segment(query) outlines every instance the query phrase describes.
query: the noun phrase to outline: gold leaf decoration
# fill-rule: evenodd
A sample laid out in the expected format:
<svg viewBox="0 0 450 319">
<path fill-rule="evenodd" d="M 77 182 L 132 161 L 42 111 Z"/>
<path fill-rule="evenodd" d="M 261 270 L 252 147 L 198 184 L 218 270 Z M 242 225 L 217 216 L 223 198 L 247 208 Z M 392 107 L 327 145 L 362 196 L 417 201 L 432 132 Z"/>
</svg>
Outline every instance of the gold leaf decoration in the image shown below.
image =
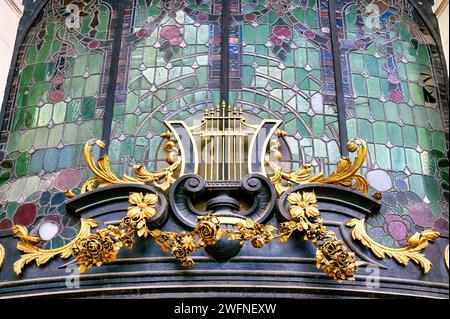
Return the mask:
<svg viewBox="0 0 450 319">
<path fill-rule="evenodd" d="M 34 260 L 38 266 L 44 264 L 57 255 L 63 258 L 75 257 L 75 261 L 79 263 L 79 271 L 82 273 L 93 266 L 100 266 L 114 261 L 122 247 L 132 248 L 136 236 L 145 238 L 149 237 L 156 241 L 163 251 L 170 251 L 171 255 L 178 260 L 185 266 L 191 266 L 195 264 L 194 260 L 189 255 L 207 246 L 216 244 L 218 240 L 229 234 L 228 240 L 238 240 L 242 244 L 248 240 L 254 248 L 261 248 L 278 238 L 282 244 L 286 242 L 295 231 L 301 231 L 305 233 L 305 240 L 310 240 L 316 247 L 316 266 L 323 271 L 330 277 L 339 282 L 353 279 L 358 266 L 354 253 L 348 252 L 342 241 L 337 239 L 336 235 L 324 226 L 322 220 L 318 219 L 320 215 L 315 194 L 311 192 L 297 192 L 289 195 L 291 220 L 281 223 L 278 228 L 272 225 L 259 224 L 251 219 L 232 219 L 226 217 L 221 220 L 219 216 L 209 215 L 199 217 L 196 228 L 189 232 L 164 232 L 158 229 L 149 229 L 146 222 L 156 215 L 155 204 L 159 201 L 156 194 L 131 193 L 129 197 L 130 205 L 125 216 L 117 226 L 110 225 L 106 228 L 98 230 L 94 233 L 90 233 L 91 227 L 96 227 L 97 223 L 91 219 L 81 219 L 81 229 L 77 237 L 70 243 L 60 248 L 51 250 L 44 250 L 35 246 L 40 243 L 40 239 L 29 235 L 27 229 L 22 226 L 14 226 L 13 231 L 15 236 L 21 238 L 16 248 L 25 253 L 19 260 L 14 263 L 14 270 L 16 274 L 20 274 L 24 266 Z M 238 229 L 232 228 L 222 229 L 221 224 L 234 224 Z M 417 245 L 421 245 L 421 239 L 412 238 L 411 242 L 418 241 Z"/>
<path fill-rule="evenodd" d="M 156 212 L 154 206 L 159 198 L 154 194 L 131 193 L 129 198 L 130 206 L 128 210 L 127 215 L 123 218 L 118 227 L 109 225 L 107 229 L 101 230 L 97 230 L 96 234 L 89 234 L 78 239 L 72 249 L 72 254 L 76 257 L 76 261 L 80 263 L 79 269 L 81 273 L 95 265 L 100 266 L 104 263 L 114 261 L 119 251 L 122 247 L 132 248 L 135 236 L 154 239 L 160 246 L 163 251 L 170 251 L 172 256 L 180 261 L 182 265 L 186 266 L 195 265 L 194 260 L 188 255 L 209 244 L 214 244 L 222 235 L 218 219 L 210 215 L 199 218 L 196 229 L 190 232 L 183 231 L 179 233 L 171 232 L 163 232 L 157 229 L 153 230 L 149 230 L 146 223 L 148 219 L 152 218 Z"/>
<path fill-rule="evenodd" d="M 439 232 L 430 229 L 415 233 L 408 240 L 408 246 L 401 248 L 392 248 L 384 246 L 376 242 L 366 233 L 365 226 L 365 219 L 358 219 L 354 218 L 346 222 L 347 227 L 353 227 L 352 233 L 352 237 L 354 240 L 358 240 L 365 246 L 371 249 L 375 256 L 381 259 L 385 258 L 386 255 L 401 264 L 406 266 L 410 260 L 422 267 L 423 273 L 427 273 L 431 270 L 432 264 L 421 252 L 428 246 L 430 241 L 433 241 L 440 236 Z"/>
<path fill-rule="evenodd" d="M 278 149 L 281 143 L 276 139 L 272 139 L 270 145 L 270 149 L 265 158 L 265 165 L 270 168 L 272 174 L 269 177 L 274 185 L 279 196 L 295 184 L 319 183 L 326 184 L 335 184 L 349 187 L 367 194 L 368 193 L 369 185 L 365 177 L 357 173 L 364 162 L 367 154 L 367 147 L 365 141 L 359 139 L 355 139 L 348 142 L 347 147 L 349 152 L 357 152 L 353 164 L 349 157 L 342 156 L 338 162 L 336 170 L 328 177 L 324 178 L 322 173 L 312 175 L 313 168 L 311 164 L 303 164 L 298 170 L 289 173 L 283 172 L 282 167 L 277 163 L 281 158 L 281 154 Z"/>
<path fill-rule="evenodd" d="M 303 184 L 315 182 L 319 180 L 323 177 L 323 173 L 316 174 L 311 176 L 313 168 L 311 164 L 304 164 L 297 170 L 293 172 L 287 173 L 282 170 L 281 166 L 277 163 L 281 158 L 281 152 L 277 149 L 279 149 L 280 143 L 277 139 L 272 139 L 270 142 L 270 150 L 265 156 L 265 165 L 271 169 L 272 173 L 269 177 L 275 188 L 278 194 L 281 195 L 285 191 L 291 188 L 292 184 Z M 277 135 L 280 137 L 283 135 Z"/>
<path fill-rule="evenodd" d="M 5 258 L 6 254 L 5 253 L 5 249 L 3 245 L 1 243 L 0 246 L 0 270 L 3 265 Z"/>
<path fill-rule="evenodd" d="M 82 194 L 98 188 L 102 188 L 108 186 L 116 184 L 151 184 L 164 190 L 167 190 L 175 181 L 174 174 L 181 163 L 181 158 L 178 154 L 178 150 L 173 141 L 169 141 L 166 145 L 166 150 L 170 152 L 167 158 L 167 162 L 172 164 L 161 172 L 154 173 L 149 171 L 142 165 L 135 165 L 133 168 L 137 178 L 125 175 L 121 178 L 118 177 L 112 172 L 109 157 L 106 155 L 101 156 L 97 161 L 95 161 L 92 150 L 93 145 L 97 145 L 102 150 L 105 146 L 105 142 L 91 138 L 83 147 L 83 155 L 89 169 L 95 176 L 85 181 L 81 188 L 80 193 Z M 69 198 L 75 197 L 77 195 L 74 190 L 70 190 L 65 194 Z"/>
<path fill-rule="evenodd" d="M 194 260 L 189 255 L 209 245 L 213 245 L 224 236 L 229 234 L 228 240 L 238 240 L 242 244 L 248 240 L 254 248 L 261 248 L 278 238 L 281 243 L 286 242 L 295 230 L 305 232 L 305 239 L 310 241 L 317 247 L 316 260 L 317 268 L 321 269 L 330 277 L 339 282 L 347 279 L 352 280 L 357 269 L 358 263 L 353 252 L 348 252 L 342 241 L 337 239 L 334 233 L 326 229 L 321 220 L 316 218 L 320 215 L 317 204 L 317 198 L 313 192 L 297 192 L 289 195 L 288 200 L 291 204 L 290 211 L 292 220 L 280 224 L 278 228 L 272 225 L 265 225 L 257 223 L 250 219 L 240 220 L 231 222 L 238 227 L 236 228 L 221 229 L 221 224 L 230 222 L 213 215 L 199 217 L 196 227 L 193 231 L 171 232 L 166 232 L 156 229 L 151 230 L 147 228 L 147 221 L 154 216 L 155 211 L 154 206 L 157 202 L 157 196 L 153 194 L 132 193 L 129 198 L 130 206 L 126 215 L 117 227 L 109 225 L 106 230 L 97 230 L 96 234 L 89 234 L 78 240 L 72 248 L 72 252 L 80 266 L 80 273 L 90 268 L 94 265 L 99 266 L 106 262 L 113 262 L 122 247 L 132 248 L 135 236 L 154 239 L 163 251 L 168 251 L 185 266 L 191 266 L 195 264 Z"/>
<path fill-rule="evenodd" d="M 135 174 L 138 179 L 146 184 L 152 184 L 161 189 L 165 191 L 170 188 L 170 187 L 176 180 L 174 177 L 175 172 L 179 167 L 182 163 L 181 156 L 179 156 L 179 150 L 175 146 L 175 141 L 169 141 L 166 145 L 166 150 L 169 153 L 166 159 L 166 162 L 171 165 L 167 167 L 161 172 L 153 172 L 149 171 L 142 165 L 134 165 L 133 170 Z M 166 132 L 161 135 L 171 137 Z"/>
<path fill-rule="evenodd" d="M 318 209 L 316 195 L 312 192 L 295 192 L 288 195 L 288 200 L 291 204 L 290 209 L 290 213 L 292 220 L 281 223 L 278 228 L 271 225 L 263 225 L 247 219 L 245 223 L 238 224 L 238 230 L 227 230 L 227 233 L 231 233 L 229 240 L 250 241 L 254 248 L 261 248 L 275 239 L 279 238 L 280 243 L 286 242 L 295 231 L 300 231 L 305 233 L 304 240 L 310 240 L 316 247 L 316 266 L 323 271 L 330 277 L 339 282 L 346 280 L 353 280 L 358 266 L 354 252 L 348 252 L 343 242 L 337 238 L 334 232 L 328 230 L 323 224 L 322 220 L 315 217 L 321 216 Z"/>
<path fill-rule="evenodd" d="M 14 263 L 13 268 L 17 275 L 21 274 L 24 266 L 33 261 L 35 261 L 38 266 L 45 264 L 52 258 L 58 255 L 62 258 L 67 258 L 73 255 L 71 249 L 75 242 L 80 238 L 90 234 L 91 227 L 97 227 L 98 225 L 96 221 L 92 219 L 81 219 L 81 226 L 78 234 L 70 243 L 58 248 L 49 250 L 41 249 L 35 245 L 41 241 L 39 237 L 30 236 L 26 228 L 20 225 L 13 225 L 12 231 L 14 236 L 20 238 L 17 247 L 18 250 L 25 253 Z"/>
<path fill-rule="evenodd" d="M 360 169 L 364 162 L 367 154 L 367 147 L 365 141 L 360 139 L 356 140 L 355 139 L 347 142 L 347 149 L 350 153 L 357 151 L 357 153 L 353 163 L 352 164 L 349 157 L 342 156 L 338 162 L 336 170 L 327 178 L 319 180 L 318 183 L 331 184 L 337 184 L 348 187 L 351 187 L 366 194 L 368 193 L 369 185 L 365 177 L 356 172 Z M 357 144 L 356 141 L 360 141 L 360 145 Z"/>
<path fill-rule="evenodd" d="M 103 263 L 110 262 L 116 259 L 116 256 L 122 246 L 131 248 L 133 243 L 132 240 L 124 230 L 120 230 L 117 226 L 108 225 L 107 229 L 97 230 L 95 234 L 90 234 L 79 238 L 71 248 L 71 254 L 76 257 L 75 261 L 80 263 L 79 270 L 81 274 L 92 267 L 92 265 L 101 266 Z"/>
</svg>

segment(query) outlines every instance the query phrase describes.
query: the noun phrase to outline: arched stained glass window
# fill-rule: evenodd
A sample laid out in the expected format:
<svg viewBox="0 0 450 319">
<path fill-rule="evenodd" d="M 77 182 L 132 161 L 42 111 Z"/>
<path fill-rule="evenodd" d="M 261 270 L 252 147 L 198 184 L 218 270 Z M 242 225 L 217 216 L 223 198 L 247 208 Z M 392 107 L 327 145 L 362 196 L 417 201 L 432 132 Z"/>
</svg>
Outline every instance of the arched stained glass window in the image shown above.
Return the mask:
<svg viewBox="0 0 450 319">
<path fill-rule="evenodd" d="M 326 177 L 335 170 L 341 155 L 353 158 L 346 150 L 347 140 L 358 137 L 367 141 L 368 152 L 362 171 L 370 183 L 369 195 L 381 192 L 382 213 L 367 219 L 367 232 L 376 241 L 388 247 L 404 247 L 412 233 L 432 228 L 448 238 L 448 147 L 448 80 L 437 34 L 416 1 L 398 0 L 155 0 L 26 0 L 26 15 L 23 21 L 1 115 L 0 150 L 0 233 L 17 224 L 27 226 L 31 234 L 36 234 L 43 223 L 50 222 L 57 226 L 41 245 L 44 249 L 60 247 L 75 237 L 79 226 L 65 211 L 66 191 L 80 187 L 91 175 L 85 167 L 82 145 L 92 138 L 105 140 L 105 149 L 95 149 L 95 156 L 108 154 L 112 171 L 119 176 L 130 174 L 134 164 L 141 164 L 149 170 L 160 170 L 167 166 L 162 134 L 167 130 L 164 121 L 182 120 L 191 125 L 201 122 L 205 110 L 223 103 L 241 109 L 247 119 L 257 125 L 264 119 L 282 120 L 280 145 L 281 163 L 285 171 L 297 170 L 303 164 L 311 164 L 315 173 L 323 172 Z"/>
</svg>

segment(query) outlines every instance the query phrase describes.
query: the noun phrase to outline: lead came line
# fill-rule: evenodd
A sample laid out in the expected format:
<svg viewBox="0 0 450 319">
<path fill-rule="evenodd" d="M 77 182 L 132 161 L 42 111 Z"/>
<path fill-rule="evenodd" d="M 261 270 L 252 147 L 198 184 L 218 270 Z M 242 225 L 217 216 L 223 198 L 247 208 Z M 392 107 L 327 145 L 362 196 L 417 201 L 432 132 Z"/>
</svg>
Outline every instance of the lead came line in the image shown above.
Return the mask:
<svg viewBox="0 0 450 319">
<path fill-rule="evenodd" d="M 228 121 L 227 125 L 228 131 L 227 144 L 228 154 L 228 173 L 227 175 L 228 179 L 231 179 L 231 130 L 230 119 L 232 115 L 231 105 L 228 105 L 228 116 L 227 121 Z"/>
<path fill-rule="evenodd" d="M 239 179 L 242 180 L 242 163 L 243 155 L 242 134 L 242 118 L 243 112 L 242 105 L 239 111 L 239 120 L 238 118 L 239 124 Z"/>
</svg>

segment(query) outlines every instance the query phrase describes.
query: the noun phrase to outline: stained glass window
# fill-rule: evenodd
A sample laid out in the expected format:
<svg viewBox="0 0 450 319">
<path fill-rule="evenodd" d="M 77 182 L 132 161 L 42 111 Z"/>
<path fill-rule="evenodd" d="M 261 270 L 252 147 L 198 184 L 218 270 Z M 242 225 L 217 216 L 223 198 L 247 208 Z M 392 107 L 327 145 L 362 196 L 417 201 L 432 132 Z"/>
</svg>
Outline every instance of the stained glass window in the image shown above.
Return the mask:
<svg viewBox="0 0 450 319">
<path fill-rule="evenodd" d="M 220 63 L 220 45 L 210 34 L 220 35 L 217 22 L 220 14 L 212 14 L 213 10 L 220 12 L 220 8 L 212 6 L 210 1 L 144 1 L 138 0 L 130 13 L 130 28 L 125 30 L 123 38 L 124 46 L 123 53 L 130 57 L 126 62 L 127 74 L 123 85 L 119 85 L 114 110 L 109 156 L 116 170 L 120 172 L 127 172 L 133 164 L 144 163 L 151 170 L 155 169 L 158 161 L 163 165 L 165 161 L 158 157 L 158 149 L 162 139 L 159 135 L 167 130 L 163 122 L 170 119 L 189 120 L 202 115 L 206 106 L 216 106 L 220 101 L 220 94 L 218 84 L 215 64 Z"/>
<path fill-rule="evenodd" d="M 79 185 L 84 178 L 83 163 L 80 152 L 83 144 L 92 137 L 101 138 L 107 79 L 103 70 L 109 66 L 106 58 L 111 52 L 111 39 L 110 28 L 113 9 L 109 1 L 86 1 L 82 4 L 69 4 L 65 1 L 51 1 L 45 6 L 36 22 L 28 33 L 21 49 L 17 73 L 13 86 L 13 102 L 10 106 L 8 122 L 8 135 L 4 134 L 0 154 L 1 167 L 0 178 L 0 229 L 10 228 L 12 224 L 35 225 L 49 221 L 54 222 L 58 227 L 57 235 L 47 242 L 47 247 L 57 246 L 70 239 L 76 234 L 76 225 L 64 213 L 65 192 L 70 189 Z"/>
<path fill-rule="evenodd" d="M 382 214 L 369 220 L 368 234 L 386 246 L 403 246 L 408 235 L 425 228 L 434 228 L 448 236 L 448 131 L 443 120 L 448 114 L 442 95 L 446 95 L 442 77 L 436 70 L 442 69 L 435 40 L 412 5 L 407 0 L 335 0 L 331 13 L 329 0 L 229 0 L 224 14 L 221 0 L 135 0 L 131 1 L 95 0 L 50 0 L 43 8 L 28 31 L 19 52 L 1 130 L 0 151 L 0 230 L 8 229 L 15 223 L 34 227 L 42 223 L 52 222 L 59 228 L 46 224 L 45 229 L 55 234 L 45 247 L 56 247 L 74 236 L 77 226 L 64 213 L 65 192 L 87 178 L 81 153 L 82 145 L 91 138 L 104 138 L 114 173 L 129 173 L 133 164 L 142 163 L 151 170 L 160 169 L 166 165 L 161 134 L 168 129 L 163 125 L 165 120 L 184 120 L 191 124 L 200 119 L 205 108 L 216 106 L 225 98 L 232 107 L 243 108 L 246 117 L 254 123 L 266 118 L 283 119 L 282 129 L 287 132 L 282 144 L 283 165 L 286 170 L 296 169 L 303 163 L 311 163 L 316 171 L 328 174 L 334 169 L 343 148 L 343 136 L 359 137 L 367 141 L 369 150 L 363 171 L 372 186 L 371 192 L 380 191 L 383 196 Z M 224 36 L 228 42 L 228 51 L 222 52 Z M 35 9 L 42 3 L 33 1 Z"/>
<path fill-rule="evenodd" d="M 420 19 L 414 13 L 412 6 L 405 2 L 398 1 L 394 4 L 388 1 L 338 1 L 338 24 L 341 28 L 340 39 L 344 84 L 344 93 L 346 97 L 347 130 L 350 138 L 357 136 L 367 141 L 369 149 L 366 165 L 368 180 L 372 187 L 383 194 L 383 214 L 369 222 L 372 226 L 369 234 L 387 246 L 403 246 L 411 233 L 428 228 L 434 228 L 444 233 L 448 233 L 448 161 L 444 155 L 447 151 L 442 116 L 444 112 L 439 105 L 430 52 L 435 43 Z"/>
<path fill-rule="evenodd" d="M 283 128 L 288 134 L 285 139 L 290 155 L 286 160 L 293 165 L 287 165 L 286 169 L 297 169 L 301 163 L 312 163 L 316 170 L 327 173 L 339 159 L 338 130 L 331 48 L 327 1 L 267 1 L 234 1 L 240 10 L 235 14 L 234 19 L 241 29 L 236 33 L 241 35 L 230 48 L 230 52 L 235 50 L 240 55 L 231 55 L 230 68 L 236 68 L 240 81 L 231 92 L 231 104 L 242 105 L 244 109 L 263 118 L 278 118 L 284 120 Z"/>
</svg>

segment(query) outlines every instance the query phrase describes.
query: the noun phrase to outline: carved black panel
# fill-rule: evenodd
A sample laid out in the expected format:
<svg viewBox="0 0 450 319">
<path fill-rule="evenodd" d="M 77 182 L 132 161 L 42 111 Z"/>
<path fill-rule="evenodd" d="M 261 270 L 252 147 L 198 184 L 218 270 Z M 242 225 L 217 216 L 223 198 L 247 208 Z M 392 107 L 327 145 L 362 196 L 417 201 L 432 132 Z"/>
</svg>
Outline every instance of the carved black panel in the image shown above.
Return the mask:
<svg viewBox="0 0 450 319">
<path fill-rule="evenodd" d="M 189 227 L 194 228 L 197 222 L 197 217 L 212 213 L 224 213 L 223 203 L 228 203 L 228 213 L 240 216 L 244 216 L 252 219 L 257 222 L 262 222 L 266 220 L 272 211 L 275 204 L 276 197 L 274 188 L 268 178 L 260 174 L 247 174 L 242 181 L 206 181 L 198 175 L 192 174 L 188 174 L 181 177 L 177 180 L 170 190 L 169 199 L 171 208 L 176 217 L 185 225 Z"/>
</svg>

